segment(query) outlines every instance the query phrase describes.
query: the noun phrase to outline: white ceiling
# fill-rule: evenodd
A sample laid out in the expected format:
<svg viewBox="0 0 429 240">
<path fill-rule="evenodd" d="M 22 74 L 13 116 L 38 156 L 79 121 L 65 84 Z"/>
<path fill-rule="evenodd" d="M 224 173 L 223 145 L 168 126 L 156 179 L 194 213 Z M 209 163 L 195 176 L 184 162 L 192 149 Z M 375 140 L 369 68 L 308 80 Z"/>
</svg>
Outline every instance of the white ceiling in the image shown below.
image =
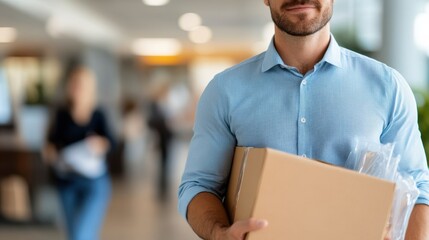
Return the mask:
<svg viewBox="0 0 429 240">
<path fill-rule="evenodd" d="M 178 27 L 177 20 L 183 13 L 194 12 L 202 17 L 203 25 L 210 27 L 213 33 L 213 40 L 203 47 L 219 47 L 238 50 L 248 49 L 256 42 L 262 40 L 262 30 L 265 24 L 270 21 L 269 11 L 264 5 L 262 0 L 236 0 L 232 1 L 222 0 L 211 1 L 207 0 L 172 0 L 166 6 L 152 7 L 144 5 L 141 0 L 0 0 L 0 27 L 15 27 L 19 33 L 16 43 L 0 45 L 0 49 L 8 49 L 19 46 L 26 46 L 32 48 L 66 48 L 82 42 L 105 45 L 125 53 L 129 48 L 133 39 L 145 37 L 169 37 L 178 38 L 187 47 L 191 49 L 194 45 L 187 39 L 187 33 Z M 65 36 L 55 38 L 46 33 L 46 24 L 53 15 L 61 17 L 70 15 L 76 18 L 74 29 Z"/>
<path fill-rule="evenodd" d="M 263 0 L 171 0 L 166 6 L 152 7 L 144 5 L 141 0 L 0 0 L 0 27 L 15 27 L 18 32 L 17 42 L 6 44 L 0 44 L 0 54 L 11 50 L 28 49 L 42 52 L 51 50 L 55 51 L 72 50 L 87 44 L 107 47 L 114 51 L 126 54 L 130 53 L 132 41 L 138 38 L 155 38 L 166 37 L 179 39 L 186 49 L 195 50 L 202 49 L 211 51 L 236 52 L 250 51 L 255 44 L 263 40 L 263 30 L 265 25 L 271 21 L 269 9 L 263 4 Z M 202 24 L 211 28 L 213 33 L 213 38 L 209 43 L 201 45 L 192 44 L 188 39 L 186 32 L 180 29 L 177 23 L 179 17 L 186 12 L 193 12 L 199 14 L 202 18 Z M 382 0 L 336 0 L 332 24 L 333 28 L 343 28 L 352 29 L 353 22 L 361 19 L 354 16 L 356 9 L 360 9 L 362 4 L 368 5 Z M 54 37 L 47 33 L 46 26 L 52 17 L 62 19 L 67 27 L 61 35 Z"/>
</svg>

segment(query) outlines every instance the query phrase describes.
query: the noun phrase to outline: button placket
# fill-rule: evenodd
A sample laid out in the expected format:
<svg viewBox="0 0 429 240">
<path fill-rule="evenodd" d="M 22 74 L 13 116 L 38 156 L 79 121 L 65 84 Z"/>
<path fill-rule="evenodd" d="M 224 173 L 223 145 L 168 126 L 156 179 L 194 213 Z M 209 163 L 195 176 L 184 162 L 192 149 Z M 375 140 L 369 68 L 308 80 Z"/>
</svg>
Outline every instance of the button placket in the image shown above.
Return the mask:
<svg viewBox="0 0 429 240">
<path fill-rule="evenodd" d="M 306 157 L 309 150 L 308 147 L 309 143 L 307 139 L 307 135 L 310 132 L 308 128 L 309 123 L 311 115 L 307 115 L 309 114 L 307 107 L 307 100 L 311 90 L 310 85 L 314 71 L 312 71 L 302 76 L 299 87 L 300 91 L 300 100 L 298 116 L 298 146 L 297 153 L 301 156 Z"/>
<path fill-rule="evenodd" d="M 306 150 L 306 126 L 307 120 L 306 111 L 307 89 L 306 85 L 307 86 L 308 82 L 307 77 L 303 77 L 300 83 L 299 87 L 300 95 L 300 99 L 298 117 L 299 115 L 298 122 L 298 147 L 297 151 L 298 155 L 299 155 L 303 156 Z"/>
</svg>

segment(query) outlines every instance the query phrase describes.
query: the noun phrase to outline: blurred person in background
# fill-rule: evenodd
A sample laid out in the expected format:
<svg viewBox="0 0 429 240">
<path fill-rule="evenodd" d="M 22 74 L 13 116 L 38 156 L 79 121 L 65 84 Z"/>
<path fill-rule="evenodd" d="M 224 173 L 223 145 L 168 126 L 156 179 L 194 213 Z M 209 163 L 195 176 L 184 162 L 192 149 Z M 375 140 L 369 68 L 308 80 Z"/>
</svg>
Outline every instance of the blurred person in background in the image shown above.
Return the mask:
<svg viewBox="0 0 429 240">
<path fill-rule="evenodd" d="M 136 99 L 130 98 L 125 98 L 122 103 L 122 128 L 121 137 L 123 141 L 124 149 L 123 155 L 124 161 L 128 164 L 123 164 L 122 168 L 131 163 L 130 167 L 133 168 L 133 164 L 140 160 L 146 149 L 145 134 L 147 130 L 145 123 L 145 113 L 141 109 Z"/>
<path fill-rule="evenodd" d="M 60 107 L 55 112 L 48 135 L 48 141 L 44 150 L 45 156 L 53 170 L 54 180 L 60 199 L 64 216 L 67 236 L 68 240 L 94 240 L 99 239 L 99 234 L 111 194 L 111 184 L 105 160 L 107 154 L 114 144 L 104 113 L 96 105 L 96 80 L 93 73 L 85 66 L 78 64 L 72 64 L 66 74 L 66 103 Z"/>
<path fill-rule="evenodd" d="M 158 198 L 161 202 L 165 202 L 168 198 L 168 192 L 169 188 L 168 179 L 168 170 L 170 146 L 172 141 L 173 136 L 173 132 L 168 122 L 167 111 L 163 108 L 162 103 L 167 96 L 169 90 L 169 86 L 167 82 L 161 80 L 152 86 L 151 98 L 149 103 L 148 116 L 148 126 L 152 129 L 155 134 L 156 138 L 156 147 L 158 151 L 160 164 L 159 163 L 158 192 Z"/>
</svg>

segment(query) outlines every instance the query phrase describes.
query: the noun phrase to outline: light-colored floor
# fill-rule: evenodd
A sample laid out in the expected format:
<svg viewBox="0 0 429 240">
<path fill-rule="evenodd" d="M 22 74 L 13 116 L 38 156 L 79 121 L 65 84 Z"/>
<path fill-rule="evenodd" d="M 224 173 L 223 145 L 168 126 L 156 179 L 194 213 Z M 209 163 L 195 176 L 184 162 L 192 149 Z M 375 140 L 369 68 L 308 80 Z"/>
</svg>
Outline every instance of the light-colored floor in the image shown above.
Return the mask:
<svg viewBox="0 0 429 240">
<path fill-rule="evenodd" d="M 113 194 L 101 236 L 101 240 L 139 240 L 143 239 L 154 240 L 190 240 L 199 239 L 192 231 L 187 224 L 179 215 L 177 211 L 177 187 L 184 164 L 187 152 L 187 142 L 176 142 L 172 149 L 173 156 L 170 169 L 170 183 L 172 184 L 169 200 L 164 204 L 159 203 L 156 198 L 157 160 L 156 156 L 152 151 L 144 157 L 128 163 L 127 172 L 127 178 L 120 180 L 114 180 L 113 185 Z M 49 227 L 25 226 L 4 226 L 0 225 L 0 239 L 17 240 L 60 240 L 64 239 L 62 232 L 59 228 Z"/>
</svg>

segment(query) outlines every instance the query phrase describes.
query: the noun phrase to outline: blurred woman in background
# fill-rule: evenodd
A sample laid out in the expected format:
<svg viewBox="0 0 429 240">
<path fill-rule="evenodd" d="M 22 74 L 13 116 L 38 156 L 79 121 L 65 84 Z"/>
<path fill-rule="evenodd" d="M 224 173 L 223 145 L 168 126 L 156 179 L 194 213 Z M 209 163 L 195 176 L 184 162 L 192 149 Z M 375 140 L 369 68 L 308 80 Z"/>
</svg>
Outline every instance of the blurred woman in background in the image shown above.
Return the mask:
<svg viewBox="0 0 429 240">
<path fill-rule="evenodd" d="M 106 156 L 113 143 L 106 119 L 102 111 L 96 107 L 96 80 L 92 72 L 87 68 L 81 65 L 76 65 L 66 72 L 66 104 L 58 109 L 55 113 L 48 136 L 48 142 L 45 148 L 45 154 L 46 158 L 54 170 L 55 185 L 58 191 L 64 215 L 67 236 L 68 240 L 94 240 L 99 239 L 99 234 L 111 194 L 110 178 L 107 171 Z"/>
</svg>

